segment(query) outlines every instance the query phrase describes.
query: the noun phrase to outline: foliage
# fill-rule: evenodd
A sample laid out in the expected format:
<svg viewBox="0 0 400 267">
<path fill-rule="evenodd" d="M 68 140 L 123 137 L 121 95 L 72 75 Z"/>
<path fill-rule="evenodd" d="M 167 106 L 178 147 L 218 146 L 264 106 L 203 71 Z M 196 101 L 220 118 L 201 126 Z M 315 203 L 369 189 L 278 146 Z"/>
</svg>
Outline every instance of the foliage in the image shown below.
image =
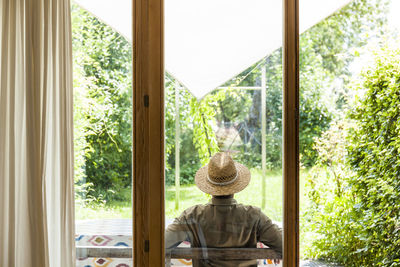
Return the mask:
<svg viewBox="0 0 400 267">
<path fill-rule="evenodd" d="M 203 165 L 207 164 L 210 156 L 219 151 L 214 131 L 211 126 L 214 122 L 215 113 L 211 105 L 221 96 L 216 96 L 208 95 L 200 102 L 183 87 L 171 76 L 167 74 L 165 88 L 165 134 L 166 168 L 166 183 L 170 185 L 175 183 L 175 168 L 170 168 L 175 165 L 175 120 L 176 112 L 175 108 L 176 86 L 179 87 L 178 93 L 179 101 L 180 135 L 180 155 L 181 159 L 180 166 L 180 184 L 190 184 L 194 183 L 194 176 L 197 170 Z"/>
<path fill-rule="evenodd" d="M 346 90 L 350 75 L 349 67 L 354 58 L 354 53 L 349 52 L 363 46 L 375 35 L 379 33 L 379 29 L 385 22 L 385 0 L 357 0 L 352 2 L 347 6 L 308 30 L 300 36 L 300 149 L 302 164 L 306 166 L 313 166 L 317 158 L 318 154 L 314 147 L 314 138 L 320 136 L 323 131 L 327 129 L 332 118 L 339 117 L 348 106 L 346 95 Z"/>
<path fill-rule="evenodd" d="M 305 208 L 302 212 L 301 216 L 302 222 L 301 235 L 302 239 L 302 248 L 304 256 L 310 258 L 324 258 L 325 260 L 338 261 L 348 264 L 346 259 L 351 257 L 348 250 L 348 246 L 355 245 L 354 231 L 358 226 L 357 221 L 352 220 L 354 212 L 352 208 L 354 204 L 354 199 L 348 185 L 348 179 L 352 174 L 346 162 L 347 152 L 344 140 L 347 140 L 348 130 L 351 126 L 348 121 L 344 120 L 332 122 L 330 129 L 323 133 L 321 137 L 317 138 L 314 147 L 318 151 L 319 157 L 315 166 L 311 168 L 307 177 L 305 194 L 306 198 Z M 346 235 L 346 241 L 341 235 Z"/>
<path fill-rule="evenodd" d="M 336 138 L 325 138 L 319 144 L 319 150 L 321 157 L 321 166 L 332 167 L 332 162 L 336 163 L 338 172 L 331 177 L 310 178 L 309 196 L 311 204 L 305 217 L 309 232 L 314 230 L 313 248 L 308 250 L 308 256 L 321 257 L 339 262 L 348 266 L 400 266 L 400 205 L 398 200 L 400 196 L 400 161 L 395 155 L 400 152 L 400 143 L 398 139 L 400 131 L 400 50 L 391 50 L 385 47 L 382 52 L 377 54 L 374 65 L 362 74 L 362 82 L 354 90 L 358 90 L 360 96 L 356 101 L 356 106 L 349 111 L 350 119 L 354 120 L 354 125 L 344 128 L 343 136 Z M 339 151 L 331 151 L 320 144 L 329 141 L 346 139 L 347 134 L 348 145 L 336 145 Z M 355 173 L 349 173 L 349 168 Z M 334 141 L 330 144 L 338 143 Z"/>
<path fill-rule="evenodd" d="M 130 200 L 130 194 L 123 194 L 124 190 L 129 189 L 131 184 L 131 123 L 132 119 L 131 106 L 131 46 L 123 37 L 74 4 L 72 8 L 73 32 L 74 66 L 74 87 L 75 103 L 74 107 L 75 145 L 75 170 L 77 197 L 82 198 L 84 203 L 90 201 L 96 203 L 105 200 Z M 215 134 L 211 126 L 214 120 L 214 112 L 210 105 L 216 97 L 208 96 L 199 103 L 186 89 L 180 88 L 179 93 L 179 102 L 182 107 L 179 113 L 181 124 L 181 155 L 183 159 L 180 173 L 182 183 L 193 183 L 194 174 L 201 165 L 207 163 L 210 155 L 218 151 Z M 175 87 L 177 83 L 174 78 L 167 74 L 166 82 L 165 143 L 167 175 L 167 183 L 171 184 L 174 180 L 174 170 L 170 167 L 175 164 L 174 152 L 175 142 Z"/>
<path fill-rule="evenodd" d="M 252 103 L 251 95 L 244 90 L 238 90 L 231 88 L 227 88 L 229 89 L 216 90 L 210 94 L 213 96 L 213 102 L 208 102 L 210 106 L 215 110 L 215 118 L 218 123 L 223 124 L 238 121 L 242 121 L 246 119 Z M 206 100 L 210 98 L 210 96 L 206 96 Z"/>
<path fill-rule="evenodd" d="M 175 87 L 178 86 L 180 87 L 179 91 L 179 107 L 180 105 L 179 114 L 180 121 L 181 141 L 185 143 L 180 146 L 186 148 L 189 144 L 188 150 L 194 151 L 194 147 L 190 144 L 193 142 L 187 142 L 187 139 L 193 140 L 190 132 L 190 128 L 192 128 L 190 121 L 190 110 L 186 108 L 190 105 L 190 102 L 193 97 L 188 91 L 181 87 L 177 81 L 173 77 L 166 73 L 165 86 L 165 118 L 164 123 L 165 133 L 165 143 L 166 169 L 171 171 L 171 166 L 174 166 L 175 154 L 174 147 L 175 149 L 175 135 L 176 131 L 175 126 L 175 118 L 176 114 L 175 105 L 176 91 Z"/>
<path fill-rule="evenodd" d="M 78 75 L 75 81 L 75 114 L 77 114 L 75 121 L 77 135 L 80 139 L 75 142 L 82 153 L 78 158 L 76 169 L 84 169 L 76 177 L 76 185 L 83 185 L 89 182 L 91 190 L 83 191 L 88 199 L 92 197 L 108 200 L 112 199 L 129 200 L 130 199 L 121 199 L 122 194 L 115 194 L 131 186 L 131 124 L 132 118 L 130 89 L 131 85 L 131 46 L 124 38 L 86 12 L 74 5 L 72 9 L 73 29 L 74 71 Z"/>
<path fill-rule="evenodd" d="M 300 39 L 300 144 L 301 164 L 309 168 L 315 164 L 318 154 L 314 147 L 314 139 L 320 136 L 329 126 L 332 119 L 339 117 L 347 107 L 347 93 L 345 89 L 350 77 L 349 65 L 354 60 L 354 53 L 350 52 L 362 46 L 375 35 L 379 28 L 384 22 L 385 0 L 355 0 L 346 7 L 301 34 Z M 261 66 L 265 64 L 267 71 L 267 92 L 266 96 L 267 118 L 267 163 L 270 168 L 281 168 L 282 110 L 282 50 L 278 49 L 266 58 L 256 63 L 224 85 L 225 86 L 261 86 Z M 235 113 L 226 111 L 238 107 L 235 101 L 220 101 L 219 106 L 223 107 L 216 110 L 217 123 L 229 123 L 235 125 L 236 130 L 242 129 L 244 125 L 248 131 L 240 132 L 241 140 L 245 143 L 239 149 L 239 157 L 243 159 L 245 164 L 252 167 L 260 166 L 261 162 L 261 112 L 261 95 L 259 91 L 250 91 L 247 95 L 251 99 L 249 108 L 246 101 L 240 102 L 245 111 L 239 116 Z M 229 116 L 223 116 L 224 112 L 229 113 Z M 243 140 L 253 140 L 247 142 Z"/>
<path fill-rule="evenodd" d="M 198 151 L 200 158 L 201 164 L 203 165 L 207 164 L 209 160 L 212 155 L 219 151 L 215 134 L 211 126 L 214 121 L 215 112 L 211 104 L 218 100 L 219 98 L 212 95 L 207 95 L 200 103 L 197 99 L 193 98 L 190 103 L 190 114 L 192 118 L 193 126 L 193 142 Z"/>
<path fill-rule="evenodd" d="M 76 198 L 76 202 L 77 206 L 81 206 L 93 208 L 100 207 L 104 207 L 107 202 L 104 198 L 104 197 L 100 192 L 100 194 L 93 192 L 95 191 L 93 183 L 82 183 L 84 184 L 79 184 L 75 185 L 75 191 L 77 196 Z"/>
<path fill-rule="evenodd" d="M 114 199 L 124 200 L 126 195 L 119 192 L 130 187 L 131 173 L 131 131 L 130 127 L 132 118 L 130 99 L 131 77 L 130 73 L 131 59 L 131 47 L 123 37 L 73 4 L 73 29 L 75 105 L 74 112 L 76 162 L 75 166 L 77 186 L 91 183 L 94 190 L 86 193 L 95 197 L 103 197 L 107 200 Z M 313 146 L 315 138 L 320 136 L 328 127 L 334 113 L 322 99 L 326 98 L 326 92 L 334 92 L 335 96 L 330 98 L 339 109 L 346 105 L 341 91 L 337 92 L 333 85 L 338 77 L 345 83 L 348 66 L 353 57 L 340 53 L 363 44 L 368 38 L 359 33 L 367 32 L 376 25 L 382 8 L 365 0 L 357 0 L 339 12 L 310 29 L 301 35 L 300 42 L 301 93 L 300 98 L 300 148 L 302 164 L 311 167 L 317 159 L 317 153 Z M 195 172 L 200 166 L 207 163 L 210 155 L 221 149 L 220 143 L 215 134 L 216 127 L 224 125 L 234 127 L 240 135 L 241 145 L 232 149 L 237 150 L 236 159 L 250 167 L 259 167 L 261 163 L 261 99 L 259 91 L 228 90 L 217 90 L 198 101 L 185 89 L 179 89 L 180 113 L 180 129 L 181 183 L 192 183 Z M 281 168 L 282 112 L 282 49 L 278 50 L 226 83 L 225 86 L 259 86 L 261 82 L 260 73 L 260 66 L 265 65 L 267 69 L 267 166 L 271 169 Z M 175 87 L 178 83 L 173 77 L 167 74 L 165 85 L 165 140 L 166 162 L 166 181 L 169 185 L 174 183 L 175 147 Z"/>
<path fill-rule="evenodd" d="M 357 124 L 350 135 L 349 156 L 349 163 L 356 173 L 350 180 L 352 191 L 357 197 L 357 205 L 354 209 L 358 212 L 361 230 L 358 234 L 359 248 L 354 254 L 363 259 L 363 263 L 376 266 L 400 266 L 400 178 L 400 160 L 396 156 L 400 151 L 400 89 L 400 50 L 392 50 L 385 48 L 376 58 L 375 65 L 364 73 L 362 87 L 365 91 L 363 96 L 358 101 L 350 117 L 355 120 Z"/>
</svg>

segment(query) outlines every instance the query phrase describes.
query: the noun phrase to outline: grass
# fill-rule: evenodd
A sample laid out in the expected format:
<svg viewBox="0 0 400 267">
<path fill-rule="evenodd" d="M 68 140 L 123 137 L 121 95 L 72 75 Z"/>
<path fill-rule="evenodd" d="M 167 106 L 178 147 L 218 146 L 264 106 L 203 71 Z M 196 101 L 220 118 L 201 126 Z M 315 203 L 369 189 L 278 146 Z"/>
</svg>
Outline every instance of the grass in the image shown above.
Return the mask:
<svg viewBox="0 0 400 267">
<path fill-rule="evenodd" d="M 283 205 L 283 185 L 282 170 L 276 171 L 268 171 L 266 175 L 266 186 L 265 207 L 262 211 L 274 221 L 282 222 L 283 212 L 282 213 Z M 194 185 L 186 185 L 180 187 L 180 196 L 179 209 L 175 211 L 175 187 L 173 186 L 166 188 L 166 210 L 165 208 L 166 218 L 173 218 L 178 216 L 182 211 L 191 206 L 198 204 L 207 203 L 211 197 L 201 191 Z M 251 172 L 252 177 L 248 187 L 235 195 L 235 199 L 240 203 L 247 205 L 252 205 L 261 207 L 262 201 L 261 187 L 262 177 L 260 169 L 252 169 Z M 303 197 L 304 183 L 305 179 L 302 178 L 309 172 L 302 170 L 300 182 L 300 196 Z M 303 200 L 299 203 L 302 207 Z"/>
<path fill-rule="evenodd" d="M 98 219 L 128 218 L 132 218 L 132 211 L 131 202 L 118 202 L 114 201 L 105 205 L 101 205 L 83 206 L 76 202 L 75 209 L 75 220 Z"/>
<path fill-rule="evenodd" d="M 207 203 L 211 197 L 201 191 L 194 185 L 187 186 L 181 186 L 180 191 L 180 196 L 179 209 L 175 211 L 175 187 L 170 187 L 166 189 L 166 218 L 173 218 L 179 215 L 182 211 L 191 206 L 198 204 Z M 282 171 L 269 171 L 266 176 L 266 203 L 264 211 L 272 220 L 281 221 L 282 215 Z M 256 169 L 251 170 L 252 176 L 249 186 L 245 189 L 235 195 L 235 199 L 240 203 L 248 205 L 253 205 L 261 207 L 262 200 L 261 193 L 261 171 Z"/>
<path fill-rule="evenodd" d="M 175 186 L 166 187 L 166 192 L 165 213 L 167 219 L 172 219 L 178 216 L 185 209 L 193 205 L 207 203 L 211 197 L 201 191 L 194 185 L 182 185 L 180 188 L 180 194 L 179 209 L 175 211 Z M 266 186 L 265 207 L 262 211 L 274 221 L 281 222 L 283 214 L 282 212 L 283 204 L 283 185 L 282 170 L 268 171 L 266 175 Z M 105 205 L 95 205 L 89 207 L 76 204 L 76 220 L 91 219 L 132 218 L 131 202 L 111 202 Z M 261 170 L 257 169 L 251 169 L 252 178 L 248 187 L 234 196 L 239 203 L 261 207 L 262 198 L 261 195 Z M 309 172 L 302 170 L 300 182 L 300 195 L 303 199 L 304 180 L 303 177 Z M 304 204 L 301 198 L 300 205 L 300 209 Z"/>
</svg>

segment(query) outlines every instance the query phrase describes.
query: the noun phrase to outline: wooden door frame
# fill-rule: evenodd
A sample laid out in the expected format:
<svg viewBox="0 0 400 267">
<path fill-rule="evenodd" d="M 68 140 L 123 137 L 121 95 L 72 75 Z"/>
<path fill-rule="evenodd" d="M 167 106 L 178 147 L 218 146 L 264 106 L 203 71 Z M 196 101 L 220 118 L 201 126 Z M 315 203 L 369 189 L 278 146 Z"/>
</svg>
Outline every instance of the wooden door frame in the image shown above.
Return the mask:
<svg viewBox="0 0 400 267">
<path fill-rule="evenodd" d="M 132 0 L 133 28 L 133 108 L 133 180 L 132 191 L 133 213 L 133 249 L 132 253 L 134 266 L 147 267 L 164 266 L 164 129 L 164 65 L 163 42 L 163 0 Z"/>
<path fill-rule="evenodd" d="M 133 261 L 135 267 L 149 267 L 164 266 L 164 189 L 165 180 L 164 173 L 164 52 L 163 48 L 164 32 L 164 0 L 132 0 L 133 12 L 133 136 L 133 183 L 132 187 L 133 213 Z M 299 0 L 283 0 L 283 6 L 283 139 L 284 219 L 284 266 L 289 267 L 299 266 Z"/>
<path fill-rule="evenodd" d="M 283 170 L 284 188 L 283 207 L 284 221 L 283 225 L 284 233 L 284 256 L 283 261 L 285 267 L 299 266 L 299 0 L 283 0 Z"/>
</svg>

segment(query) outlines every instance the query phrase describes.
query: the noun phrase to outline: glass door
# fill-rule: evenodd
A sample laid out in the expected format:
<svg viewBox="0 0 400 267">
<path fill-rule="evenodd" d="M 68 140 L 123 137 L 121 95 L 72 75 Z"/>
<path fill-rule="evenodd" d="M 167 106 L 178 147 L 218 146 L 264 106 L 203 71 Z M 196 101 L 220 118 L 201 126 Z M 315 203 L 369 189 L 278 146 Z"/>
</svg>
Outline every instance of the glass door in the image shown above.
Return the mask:
<svg viewBox="0 0 400 267">
<path fill-rule="evenodd" d="M 74 62 L 74 135 L 75 157 L 75 218 L 77 258 L 76 266 L 132 266 L 132 123 L 132 51 L 130 25 L 132 18 L 130 1 L 97 1 L 83 0 L 74 2 L 71 7 L 73 52 Z"/>
<path fill-rule="evenodd" d="M 165 0 L 165 168 L 165 221 L 166 263 L 175 266 L 189 266 L 196 262 L 208 262 L 217 266 L 228 264 L 257 264 L 261 266 L 280 266 L 282 262 L 283 193 L 282 160 L 282 2 L 265 0 L 251 1 L 189 1 Z"/>
<path fill-rule="evenodd" d="M 266 147 L 269 142 L 280 147 L 273 135 L 268 142 L 267 135 L 273 133 L 279 125 L 268 124 L 267 116 L 261 115 L 270 108 L 265 104 L 274 84 L 279 82 L 268 80 L 268 67 L 272 74 L 282 72 L 283 89 L 282 100 L 283 155 L 284 197 L 282 212 L 285 218 L 283 227 L 290 230 L 284 232 L 285 246 L 285 266 L 296 266 L 298 203 L 296 185 L 298 180 L 297 137 L 298 71 L 297 31 L 298 23 L 297 0 L 287 0 L 281 3 L 274 1 L 238 1 L 226 3 L 218 2 L 166 2 L 158 0 L 134 1 L 134 112 L 134 181 L 133 185 L 134 243 L 134 265 L 139 266 L 158 266 L 171 263 L 171 259 L 191 258 L 200 261 L 213 259 L 219 261 L 248 261 L 255 264 L 258 259 L 265 259 L 260 264 L 272 264 L 268 259 L 280 259 L 279 242 L 282 237 L 278 222 L 273 222 L 265 213 L 268 195 L 275 193 L 262 186 L 268 183 L 259 176 L 267 177 L 273 166 L 268 164 Z M 182 206 L 183 173 L 182 136 L 191 132 L 193 137 L 186 137 L 192 159 L 191 163 L 194 170 L 189 170 L 192 187 L 188 184 L 189 198 L 196 198 L 205 205 L 218 206 L 220 210 L 238 207 L 243 211 L 244 205 L 237 204 L 231 196 L 238 196 L 251 186 L 252 171 L 259 173 L 253 181 L 260 181 L 252 203 L 246 205 L 259 215 L 262 228 L 249 231 L 249 225 L 255 225 L 249 217 L 249 224 L 235 221 L 239 216 L 217 216 L 230 222 L 217 225 L 216 235 L 205 234 L 199 220 L 188 219 L 188 223 L 176 223 L 174 218 L 184 214 L 179 209 L 196 206 L 197 201 L 188 201 Z M 271 67 L 267 64 L 271 54 L 282 46 L 280 25 L 282 18 L 271 24 L 261 21 L 261 30 L 249 35 L 248 27 L 259 27 L 255 18 L 273 18 L 282 11 L 284 5 L 285 37 L 282 52 L 283 64 Z M 244 127 L 258 108 L 260 125 L 261 145 L 256 141 L 250 128 L 246 135 L 234 126 L 241 122 Z M 251 238 L 254 243 L 238 244 L 239 228 L 250 235 L 261 232 L 262 240 Z M 230 238 L 236 242 L 212 248 L 212 243 L 205 238 Z M 256 167 L 247 166 L 245 161 L 251 159 L 245 155 L 246 149 L 244 144 L 248 144 L 254 151 Z M 169 238 L 164 232 L 164 221 L 169 224 L 166 232 L 171 231 L 180 239 L 171 246 L 167 245 Z M 249 114 L 244 115 L 234 107 L 228 112 L 222 109 L 233 102 L 243 106 Z M 172 189 L 159 182 L 166 182 L 164 165 L 170 170 L 179 166 L 169 178 Z M 163 206 L 168 201 L 174 206 L 171 211 L 176 212 L 165 219 L 165 211 L 172 205 Z M 193 247 L 179 248 L 174 247 L 188 240 Z M 184 132 L 183 122 L 191 124 L 192 130 Z M 203 186 L 210 184 L 215 185 L 212 192 Z M 258 241 L 271 247 L 257 248 Z M 199 194 L 193 182 L 199 179 L 196 186 L 204 192 Z M 184 60 L 174 64 L 171 58 L 179 58 Z M 261 44 L 261 46 L 249 46 L 249 41 Z M 170 200 L 165 200 L 163 195 L 173 195 Z M 223 143 L 224 137 L 230 137 L 230 142 Z M 202 216 L 209 223 L 212 216 Z M 164 252 L 164 235 L 168 249 Z M 278 39 L 271 38 L 276 30 Z M 228 186 L 232 191 L 222 188 L 217 186 Z M 187 231 L 188 227 L 194 227 L 194 232 Z M 192 18 L 200 23 L 193 25 Z M 272 31 L 265 35 L 265 28 Z M 171 156 L 176 149 L 180 153 Z M 217 137 L 218 129 L 223 133 Z M 267 229 L 274 230 L 266 235 Z M 222 153 L 214 156 L 218 150 Z M 170 90 L 163 90 L 166 85 Z M 240 137 L 236 142 L 234 136 Z M 274 238 L 266 240 L 265 236 Z M 207 163 L 207 168 L 201 169 Z M 251 25 L 245 23 L 253 21 Z"/>
<path fill-rule="evenodd" d="M 335 263 L 344 266 L 399 266 L 399 222 L 398 217 L 400 206 L 397 200 L 399 196 L 399 181 L 397 173 L 399 169 L 397 152 L 399 129 L 399 63 L 399 36 L 400 22 L 397 13 L 400 3 L 394 0 L 386 1 L 364 0 L 366 1 L 328 1 L 339 6 L 335 13 L 309 28 L 304 24 L 300 26 L 306 30 L 300 35 L 300 104 L 301 108 L 300 119 L 301 195 L 300 207 L 301 213 L 301 255 L 306 265 L 311 265 L 315 260 Z M 301 7 L 306 15 L 311 12 L 304 1 Z"/>
</svg>

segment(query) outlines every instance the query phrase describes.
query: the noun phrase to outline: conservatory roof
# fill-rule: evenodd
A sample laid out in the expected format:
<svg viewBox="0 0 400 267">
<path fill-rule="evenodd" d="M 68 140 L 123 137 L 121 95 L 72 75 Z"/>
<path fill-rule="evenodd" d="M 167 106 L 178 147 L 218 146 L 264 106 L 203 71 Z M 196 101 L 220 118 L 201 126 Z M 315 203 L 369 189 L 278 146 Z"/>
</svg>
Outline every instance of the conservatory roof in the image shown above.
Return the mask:
<svg viewBox="0 0 400 267">
<path fill-rule="evenodd" d="M 282 1 L 275 0 L 165 0 L 165 67 L 167 72 L 173 76 L 199 99 L 223 84 L 282 46 Z M 132 29 L 131 16 L 131 0 L 75 0 L 75 2 L 123 35 L 130 41 Z M 351 0 L 322 1 L 318 0 L 302 0 L 300 7 L 300 32 L 303 32 L 350 2 Z"/>
</svg>

